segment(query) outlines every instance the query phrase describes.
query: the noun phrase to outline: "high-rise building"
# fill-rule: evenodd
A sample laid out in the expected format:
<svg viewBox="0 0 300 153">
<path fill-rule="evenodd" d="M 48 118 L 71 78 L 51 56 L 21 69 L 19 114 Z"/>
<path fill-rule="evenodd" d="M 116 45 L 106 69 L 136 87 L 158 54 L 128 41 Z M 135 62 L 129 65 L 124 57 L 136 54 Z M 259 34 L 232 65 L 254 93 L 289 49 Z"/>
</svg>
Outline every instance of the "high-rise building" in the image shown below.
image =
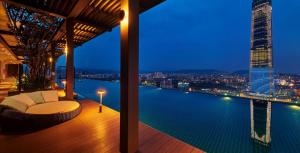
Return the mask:
<svg viewBox="0 0 300 153">
<path fill-rule="evenodd" d="M 253 0 L 252 9 L 252 29 L 251 40 L 250 75 L 250 83 L 251 91 L 258 94 L 269 95 L 273 94 L 273 75 L 272 77 L 273 72 L 272 37 L 272 6 L 271 0 Z"/>
<path fill-rule="evenodd" d="M 272 29 L 272 5 L 271 0 L 253 0 L 252 7 L 252 27 L 251 40 L 250 75 L 250 91 L 257 96 L 272 96 L 274 93 L 273 72 L 273 68 Z M 254 140 L 267 145 L 271 142 L 271 106 L 271 102 L 263 100 L 254 99 L 250 101 L 251 117 L 251 136 Z"/>
</svg>

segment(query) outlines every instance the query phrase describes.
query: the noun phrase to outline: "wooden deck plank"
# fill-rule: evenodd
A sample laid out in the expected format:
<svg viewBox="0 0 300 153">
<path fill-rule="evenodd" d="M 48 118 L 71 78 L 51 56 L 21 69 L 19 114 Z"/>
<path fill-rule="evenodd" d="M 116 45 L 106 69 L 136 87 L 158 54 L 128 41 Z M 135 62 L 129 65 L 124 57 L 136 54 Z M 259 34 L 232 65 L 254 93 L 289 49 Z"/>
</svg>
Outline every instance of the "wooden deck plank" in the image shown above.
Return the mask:
<svg viewBox="0 0 300 153">
<path fill-rule="evenodd" d="M 5 135 L 0 133 L 0 153 L 39 153 L 43 152 L 52 153 L 119 153 L 120 116 L 118 112 L 106 107 L 103 108 L 103 113 L 98 113 L 98 104 L 89 100 L 85 100 L 81 102 L 82 104 L 82 111 L 80 115 L 73 119 L 64 123 L 45 129 L 31 133 L 19 135 Z M 139 129 L 139 153 L 202 153 L 204 152 L 170 136 L 152 128 L 140 122 Z"/>
</svg>

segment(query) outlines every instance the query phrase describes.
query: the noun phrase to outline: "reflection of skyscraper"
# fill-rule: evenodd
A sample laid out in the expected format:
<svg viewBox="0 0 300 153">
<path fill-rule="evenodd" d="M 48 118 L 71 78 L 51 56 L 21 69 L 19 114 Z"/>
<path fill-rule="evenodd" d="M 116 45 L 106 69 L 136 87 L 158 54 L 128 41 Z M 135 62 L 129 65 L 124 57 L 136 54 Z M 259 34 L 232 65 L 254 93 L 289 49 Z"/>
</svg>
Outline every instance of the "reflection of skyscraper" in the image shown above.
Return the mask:
<svg viewBox="0 0 300 153">
<path fill-rule="evenodd" d="M 251 40 L 250 75 L 250 82 L 251 92 L 258 96 L 272 96 L 274 92 L 273 81 L 273 66 L 272 43 L 272 9 L 271 0 L 253 0 L 252 9 L 252 29 Z M 266 101 L 262 100 L 257 100 L 253 99 L 250 103 L 251 115 L 251 138 L 257 141 L 267 145 L 271 142 L 271 102 Z"/>
<path fill-rule="evenodd" d="M 250 104 L 251 114 L 251 138 L 260 142 L 264 144 L 269 144 L 271 141 L 271 102 L 264 101 L 260 100 L 251 100 Z"/>
<path fill-rule="evenodd" d="M 250 75 L 250 81 L 251 91 L 258 94 L 269 95 L 273 93 L 273 81 L 272 72 L 273 66 L 272 43 L 272 11 L 271 0 L 253 0 L 252 9 L 252 29 L 251 40 Z"/>
</svg>

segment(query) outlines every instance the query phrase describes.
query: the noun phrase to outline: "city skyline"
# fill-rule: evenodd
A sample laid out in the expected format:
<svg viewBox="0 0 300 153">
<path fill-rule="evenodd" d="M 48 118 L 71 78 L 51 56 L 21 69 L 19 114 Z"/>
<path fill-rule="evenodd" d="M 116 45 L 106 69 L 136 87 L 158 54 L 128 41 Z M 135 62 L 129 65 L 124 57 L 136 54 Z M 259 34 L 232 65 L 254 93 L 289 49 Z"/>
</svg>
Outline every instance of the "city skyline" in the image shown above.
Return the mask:
<svg viewBox="0 0 300 153">
<path fill-rule="evenodd" d="M 248 69 L 250 58 L 249 60 L 251 17 L 251 1 L 243 2 L 236 2 L 238 1 L 224 3 L 218 1 L 208 2 L 202 5 L 191 6 L 190 0 L 185 2 L 169 1 L 142 15 L 140 23 L 141 27 L 140 40 L 140 70 L 147 71 L 182 70 L 183 69 L 213 69 L 229 71 L 244 70 Z M 300 56 L 299 50 L 297 44 L 300 40 L 298 36 L 300 32 L 299 27 L 299 21 L 286 19 L 300 16 L 300 11 L 297 9 L 300 3 L 295 1 L 283 2 L 275 0 L 273 5 L 274 57 L 274 68 L 276 72 L 300 73 L 300 69 L 296 66 L 300 64 L 297 60 Z M 87 68 L 115 70 L 119 70 L 119 34 L 118 36 L 119 29 L 115 28 L 111 33 L 106 33 L 102 38 L 97 38 L 86 44 L 76 49 L 75 56 L 75 66 L 78 68 Z M 186 25 L 183 18 L 187 17 L 194 21 Z M 179 5 L 184 5 L 183 11 L 173 10 Z M 157 17 L 158 12 L 164 12 L 161 18 Z M 57 65 L 63 65 L 65 61 L 61 59 Z M 228 6 L 236 8 L 236 10 L 225 8 Z M 183 28 L 184 26 L 191 26 L 189 30 Z M 148 20 L 144 21 L 142 16 L 146 16 Z M 228 32 L 228 31 L 236 30 L 229 34 Z M 80 57 L 88 57 L 83 59 Z M 198 14 L 193 16 L 192 14 Z"/>
</svg>

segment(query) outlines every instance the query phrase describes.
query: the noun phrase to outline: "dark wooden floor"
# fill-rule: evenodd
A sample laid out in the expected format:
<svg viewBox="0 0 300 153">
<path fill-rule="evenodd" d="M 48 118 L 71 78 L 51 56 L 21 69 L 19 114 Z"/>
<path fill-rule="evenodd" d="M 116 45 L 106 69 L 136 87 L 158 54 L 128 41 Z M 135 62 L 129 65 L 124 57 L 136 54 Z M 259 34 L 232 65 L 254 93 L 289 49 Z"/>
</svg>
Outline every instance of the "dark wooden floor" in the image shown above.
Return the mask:
<svg viewBox="0 0 300 153">
<path fill-rule="evenodd" d="M 82 103 L 83 109 L 80 115 L 72 120 L 56 126 L 29 134 L 17 135 L 6 135 L 0 134 L 0 153 L 117 153 L 119 149 L 119 113 L 106 107 L 103 109 L 103 113 L 98 113 L 98 104 L 89 100 L 84 100 Z M 204 152 L 172 137 L 158 131 L 144 124 L 140 123 L 139 139 L 140 144 L 139 151 L 141 153 L 201 153 Z"/>
</svg>

